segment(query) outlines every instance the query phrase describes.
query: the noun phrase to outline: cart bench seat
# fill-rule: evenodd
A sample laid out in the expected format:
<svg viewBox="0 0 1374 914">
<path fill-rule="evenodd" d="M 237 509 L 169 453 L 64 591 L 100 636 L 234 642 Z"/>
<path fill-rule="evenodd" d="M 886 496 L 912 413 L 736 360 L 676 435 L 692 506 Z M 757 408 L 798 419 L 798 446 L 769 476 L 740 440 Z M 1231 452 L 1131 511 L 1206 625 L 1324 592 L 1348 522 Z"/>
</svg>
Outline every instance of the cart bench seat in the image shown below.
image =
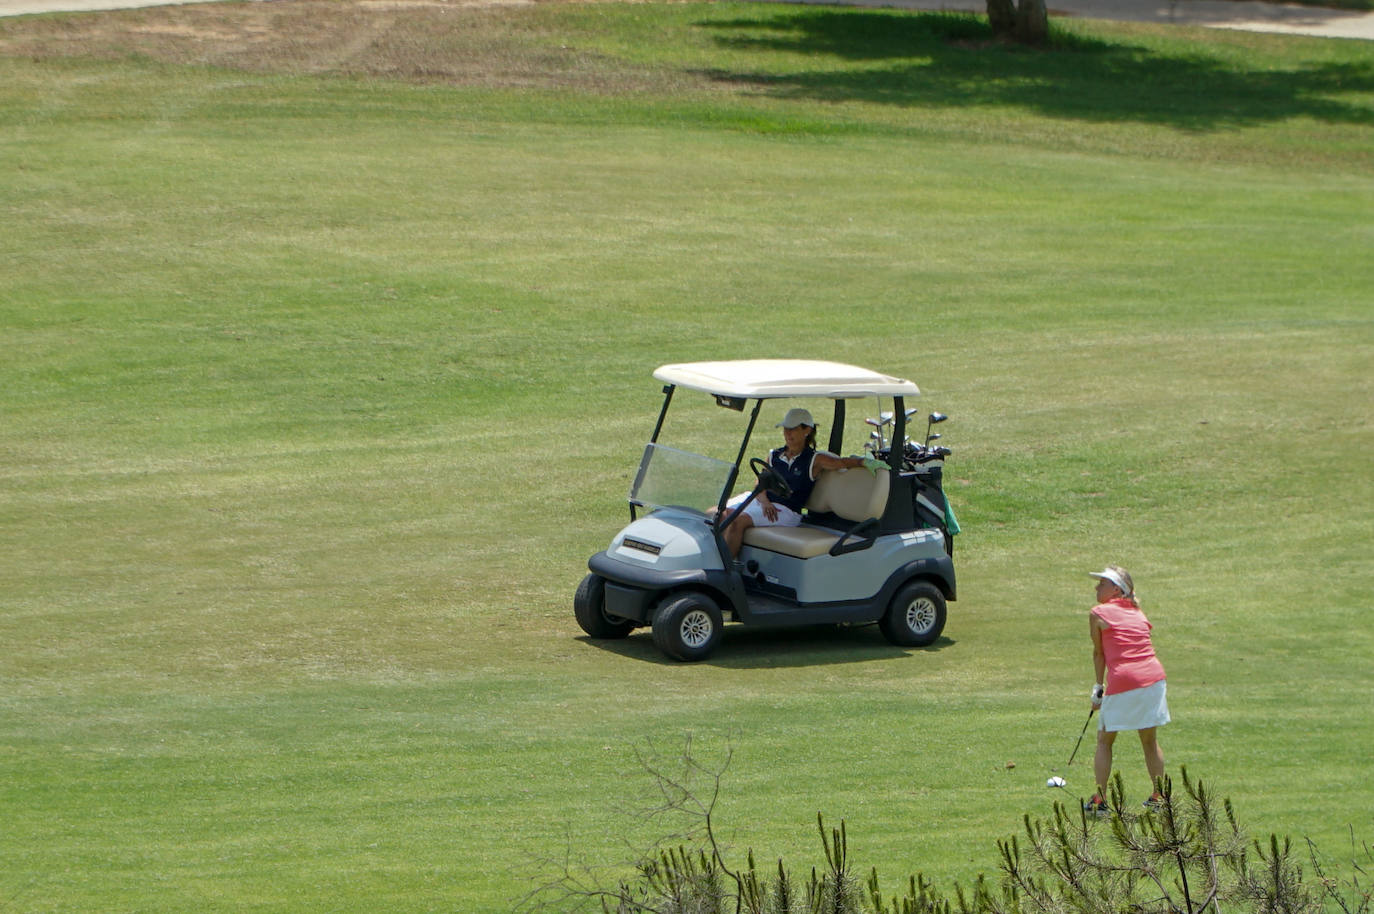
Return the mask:
<svg viewBox="0 0 1374 914">
<path fill-rule="evenodd" d="M 882 516 L 885 510 L 890 486 L 889 471 L 881 470 L 874 474 L 863 468 L 822 471 L 806 505 L 807 514 L 831 513 L 855 524 Z M 791 528 L 785 526 L 751 527 L 744 534 L 743 541 L 746 545 L 804 559 L 827 554 L 842 535 L 843 531 L 804 522 Z"/>
</svg>

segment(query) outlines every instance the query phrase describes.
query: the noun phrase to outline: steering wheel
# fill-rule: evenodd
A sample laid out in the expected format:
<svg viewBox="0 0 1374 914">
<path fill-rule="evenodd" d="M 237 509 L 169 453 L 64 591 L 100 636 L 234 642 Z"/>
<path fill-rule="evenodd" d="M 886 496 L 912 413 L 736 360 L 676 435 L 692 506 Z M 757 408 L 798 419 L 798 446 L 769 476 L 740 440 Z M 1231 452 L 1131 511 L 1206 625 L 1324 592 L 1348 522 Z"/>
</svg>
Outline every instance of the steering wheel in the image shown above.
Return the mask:
<svg viewBox="0 0 1374 914">
<path fill-rule="evenodd" d="M 791 487 L 784 477 L 779 473 L 767 462 L 758 458 L 752 458 L 749 462 L 749 467 L 756 475 L 759 487 L 771 493 L 776 494 L 783 498 L 789 498 L 793 493 Z"/>
</svg>

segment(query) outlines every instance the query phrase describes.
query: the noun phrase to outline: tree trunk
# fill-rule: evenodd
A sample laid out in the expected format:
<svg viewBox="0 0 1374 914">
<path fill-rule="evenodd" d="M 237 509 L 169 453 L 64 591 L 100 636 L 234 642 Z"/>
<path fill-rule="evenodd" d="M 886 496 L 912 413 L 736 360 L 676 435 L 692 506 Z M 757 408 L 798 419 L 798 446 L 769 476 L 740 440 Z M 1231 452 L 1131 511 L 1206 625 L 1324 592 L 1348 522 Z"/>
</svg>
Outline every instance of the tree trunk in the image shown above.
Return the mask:
<svg viewBox="0 0 1374 914">
<path fill-rule="evenodd" d="M 1047 10 L 1044 0 L 1019 0 L 1016 21 L 1015 33 L 1017 40 L 1025 44 L 1038 45 L 1044 44 L 1048 37 L 1048 25 Z"/>
<path fill-rule="evenodd" d="M 987 0 L 986 5 L 990 25 L 995 36 L 999 37 L 1012 34 L 1015 29 L 1016 19 L 1016 12 L 1014 0 Z"/>
<path fill-rule="evenodd" d="M 1021 43 L 1036 45 L 1042 44 L 1048 39 L 1048 27 L 1047 10 L 1044 0 L 986 0 L 987 14 L 994 37 L 1010 37 Z"/>
</svg>

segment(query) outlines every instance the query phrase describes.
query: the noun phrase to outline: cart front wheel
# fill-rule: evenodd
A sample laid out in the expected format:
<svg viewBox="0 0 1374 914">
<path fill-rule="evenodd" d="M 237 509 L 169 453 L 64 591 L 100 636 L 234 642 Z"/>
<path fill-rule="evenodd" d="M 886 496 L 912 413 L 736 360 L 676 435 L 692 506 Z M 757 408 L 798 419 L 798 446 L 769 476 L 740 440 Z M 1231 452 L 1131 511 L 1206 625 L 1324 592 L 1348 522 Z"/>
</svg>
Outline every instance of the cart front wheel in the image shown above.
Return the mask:
<svg viewBox="0 0 1374 914">
<path fill-rule="evenodd" d="M 699 661 L 709 656 L 719 641 L 723 625 L 722 613 L 713 601 L 701 594 L 684 594 L 667 596 L 657 608 L 652 625 L 653 639 L 657 647 L 668 656 L 681 661 Z"/>
<path fill-rule="evenodd" d="M 603 639 L 618 639 L 627 637 L 636 625 L 633 621 L 609 614 L 605 611 L 605 580 L 598 575 L 588 574 L 579 585 L 574 596 L 574 610 L 577 621 L 586 634 L 594 638 Z"/>
</svg>

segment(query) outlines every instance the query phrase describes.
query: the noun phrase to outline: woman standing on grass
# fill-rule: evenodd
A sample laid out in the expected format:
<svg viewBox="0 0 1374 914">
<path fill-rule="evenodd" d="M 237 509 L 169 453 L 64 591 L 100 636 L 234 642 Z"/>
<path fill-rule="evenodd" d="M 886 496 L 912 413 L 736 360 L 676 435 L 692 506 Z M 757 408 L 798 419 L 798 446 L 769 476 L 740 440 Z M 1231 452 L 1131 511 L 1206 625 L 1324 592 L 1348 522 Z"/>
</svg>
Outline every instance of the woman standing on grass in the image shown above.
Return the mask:
<svg viewBox="0 0 1374 914">
<path fill-rule="evenodd" d="M 1105 800 L 1112 767 L 1113 744 L 1119 731 L 1137 730 L 1154 791 L 1145 805 L 1152 806 L 1161 800 L 1158 781 L 1164 774 L 1164 756 L 1156 737 L 1156 728 L 1169 722 L 1165 672 L 1151 645 L 1151 624 L 1140 609 L 1130 574 L 1118 565 L 1108 565 L 1104 570 L 1090 575 L 1097 579 L 1096 604 L 1090 612 L 1090 631 L 1096 680 L 1092 692 L 1093 707 L 1100 707 L 1098 736 L 1094 764 L 1096 793 L 1084 808 L 1102 815 L 1109 811 Z"/>
</svg>

